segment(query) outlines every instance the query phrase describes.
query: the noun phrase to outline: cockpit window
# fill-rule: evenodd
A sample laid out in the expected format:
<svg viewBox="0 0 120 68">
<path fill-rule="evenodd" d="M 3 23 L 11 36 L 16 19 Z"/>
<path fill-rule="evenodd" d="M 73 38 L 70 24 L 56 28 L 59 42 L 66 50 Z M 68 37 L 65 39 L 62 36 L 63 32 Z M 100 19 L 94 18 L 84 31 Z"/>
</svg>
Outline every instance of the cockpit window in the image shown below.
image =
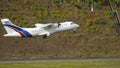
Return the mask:
<svg viewBox="0 0 120 68">
<path fill-rule="evenodd" d="M 73 24 L 75 23 L 71 23 L 71 25 Z"/>
</svg>

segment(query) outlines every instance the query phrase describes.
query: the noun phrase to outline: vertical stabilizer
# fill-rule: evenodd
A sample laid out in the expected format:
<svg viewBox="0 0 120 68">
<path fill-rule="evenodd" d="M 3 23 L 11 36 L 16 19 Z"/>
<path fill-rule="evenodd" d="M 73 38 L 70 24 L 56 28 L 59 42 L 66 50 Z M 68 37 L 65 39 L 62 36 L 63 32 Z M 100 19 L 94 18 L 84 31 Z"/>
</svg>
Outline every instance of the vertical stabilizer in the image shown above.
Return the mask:
<svg viewBox="0 0 120 68">
<path fill-rule="evenodd" d="M 3 26 L 8 34 L 11 33 L 16 32 L 10 27 L 5 25 L 15 25 L 8 19 L 1 19 L 1 21 L 3 25 Z"/>
</svg>

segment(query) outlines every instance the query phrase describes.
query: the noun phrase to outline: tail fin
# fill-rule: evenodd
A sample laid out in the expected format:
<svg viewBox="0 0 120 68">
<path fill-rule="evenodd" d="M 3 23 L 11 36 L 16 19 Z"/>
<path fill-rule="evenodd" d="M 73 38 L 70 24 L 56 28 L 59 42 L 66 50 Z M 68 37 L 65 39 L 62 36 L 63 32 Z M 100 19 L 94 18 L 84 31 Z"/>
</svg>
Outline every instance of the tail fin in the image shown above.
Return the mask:
<svg viewBox="0 0 120 68">
<path fill-rule="evenodd" d="M 8 19 L 1 19 L 1 21 L 5 29 L 8 34 L 11 33 L 15 32 L 13 29 L 8 26 L 5 25 L 12 25 L 16 26 Z"/>
</svg>

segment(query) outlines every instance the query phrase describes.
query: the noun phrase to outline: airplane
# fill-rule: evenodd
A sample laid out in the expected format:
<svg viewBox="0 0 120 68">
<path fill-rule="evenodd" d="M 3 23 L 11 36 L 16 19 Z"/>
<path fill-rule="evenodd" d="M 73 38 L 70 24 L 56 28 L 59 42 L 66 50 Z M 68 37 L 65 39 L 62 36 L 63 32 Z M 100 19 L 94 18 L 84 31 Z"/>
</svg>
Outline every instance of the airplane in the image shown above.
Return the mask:
<svg viewBox="0 0 120 68">
<path fill-rule="evenodd" d="M 39 36 L 43 36 L 43 38 L 46 38 L 52 34 L 57 32 L 61 32 L 64 31 L 77 29 L 79 26 L 79 25 L 72 22 L 72 21 L 60 23 L 55 23 L 41 24 L 38 23 L 34 25 L 36 26 L 33 28 L 22 28 L 12 23 L 9 19 L 5 18 L 3 19 L 1 19 L 2 24 L 5 29 L 7 33 L 8 34 L 4 34 L 3 36 L 8 37 L 28 37 Z"/>
</svg>

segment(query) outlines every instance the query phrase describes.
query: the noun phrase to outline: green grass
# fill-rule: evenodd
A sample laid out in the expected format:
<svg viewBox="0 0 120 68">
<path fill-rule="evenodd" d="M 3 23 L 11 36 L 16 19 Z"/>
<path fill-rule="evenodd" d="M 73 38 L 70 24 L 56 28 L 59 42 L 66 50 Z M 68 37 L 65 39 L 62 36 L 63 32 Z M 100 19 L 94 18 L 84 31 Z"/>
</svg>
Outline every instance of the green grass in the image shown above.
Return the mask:
<svg viewBox="0 0 120 68">
<path fill-rule="evenodd" d="M 12 0 L 0 0 L 0 19 L 4 18 L 8 18 L 15 24 L 21 27 L 25 27 L 30 28 L 36 26 L 33 24 L 40 23 L 44 24 L 47 23 L 59 23 L 67 21 L 72 21 L 81 26 L 74 32 L 70 31 L 55 34 L 51 35 L 48 39 L 43 39 L 42 36 L 38 37 L 28 38 L 6 38 L 2 36 L 6 33 L 6 32 L 2 25 L 0 21 L 0 39 L 3 39 L 1 40 L 0 41 L 0 59 L 30 59 L 53 58 L 77 58 L 96 57 L 120 57 L 120 36 L 118 36 L 119 32 L 116 31 L 117 25 L 114 18 L 112 20 L 111 13 L 109 10 L 109 6 L 102 6 L 103 8 L 99 10 L 97 9 L 96 8 L 94 12 L 89 11 L 90 7 L 87 3 L 81 2 L 86 0 L 54 0 L 60 7 L 57 7 L 57 5 L 53 3 L 53 0 Z M 101 1 L 106 1 L 107 0 L 96 0 L 102 3 L 105 3 Z M 81 9 L 77 9 L 76 7 L 80 8 L 81 4 L 82 3 L 82 7 Z M 118 9 L 118 11 L 120 11 L 120 7 L 116 9 Z M 117 0 L 111 0 L 114 1 L 119 1 Z M 92 0 L 88 0 L 86 1 L 90 1 Z M 59 1 L 58 3 L 55 1 Z"/>
<path fill-rule="evenodd" d="M 0 68 L 120 68 L 120 61 L 83 61 L 79 62 L 45 62 L 31 63 L 2 63 L 0 64 Z"/>
</svg>

